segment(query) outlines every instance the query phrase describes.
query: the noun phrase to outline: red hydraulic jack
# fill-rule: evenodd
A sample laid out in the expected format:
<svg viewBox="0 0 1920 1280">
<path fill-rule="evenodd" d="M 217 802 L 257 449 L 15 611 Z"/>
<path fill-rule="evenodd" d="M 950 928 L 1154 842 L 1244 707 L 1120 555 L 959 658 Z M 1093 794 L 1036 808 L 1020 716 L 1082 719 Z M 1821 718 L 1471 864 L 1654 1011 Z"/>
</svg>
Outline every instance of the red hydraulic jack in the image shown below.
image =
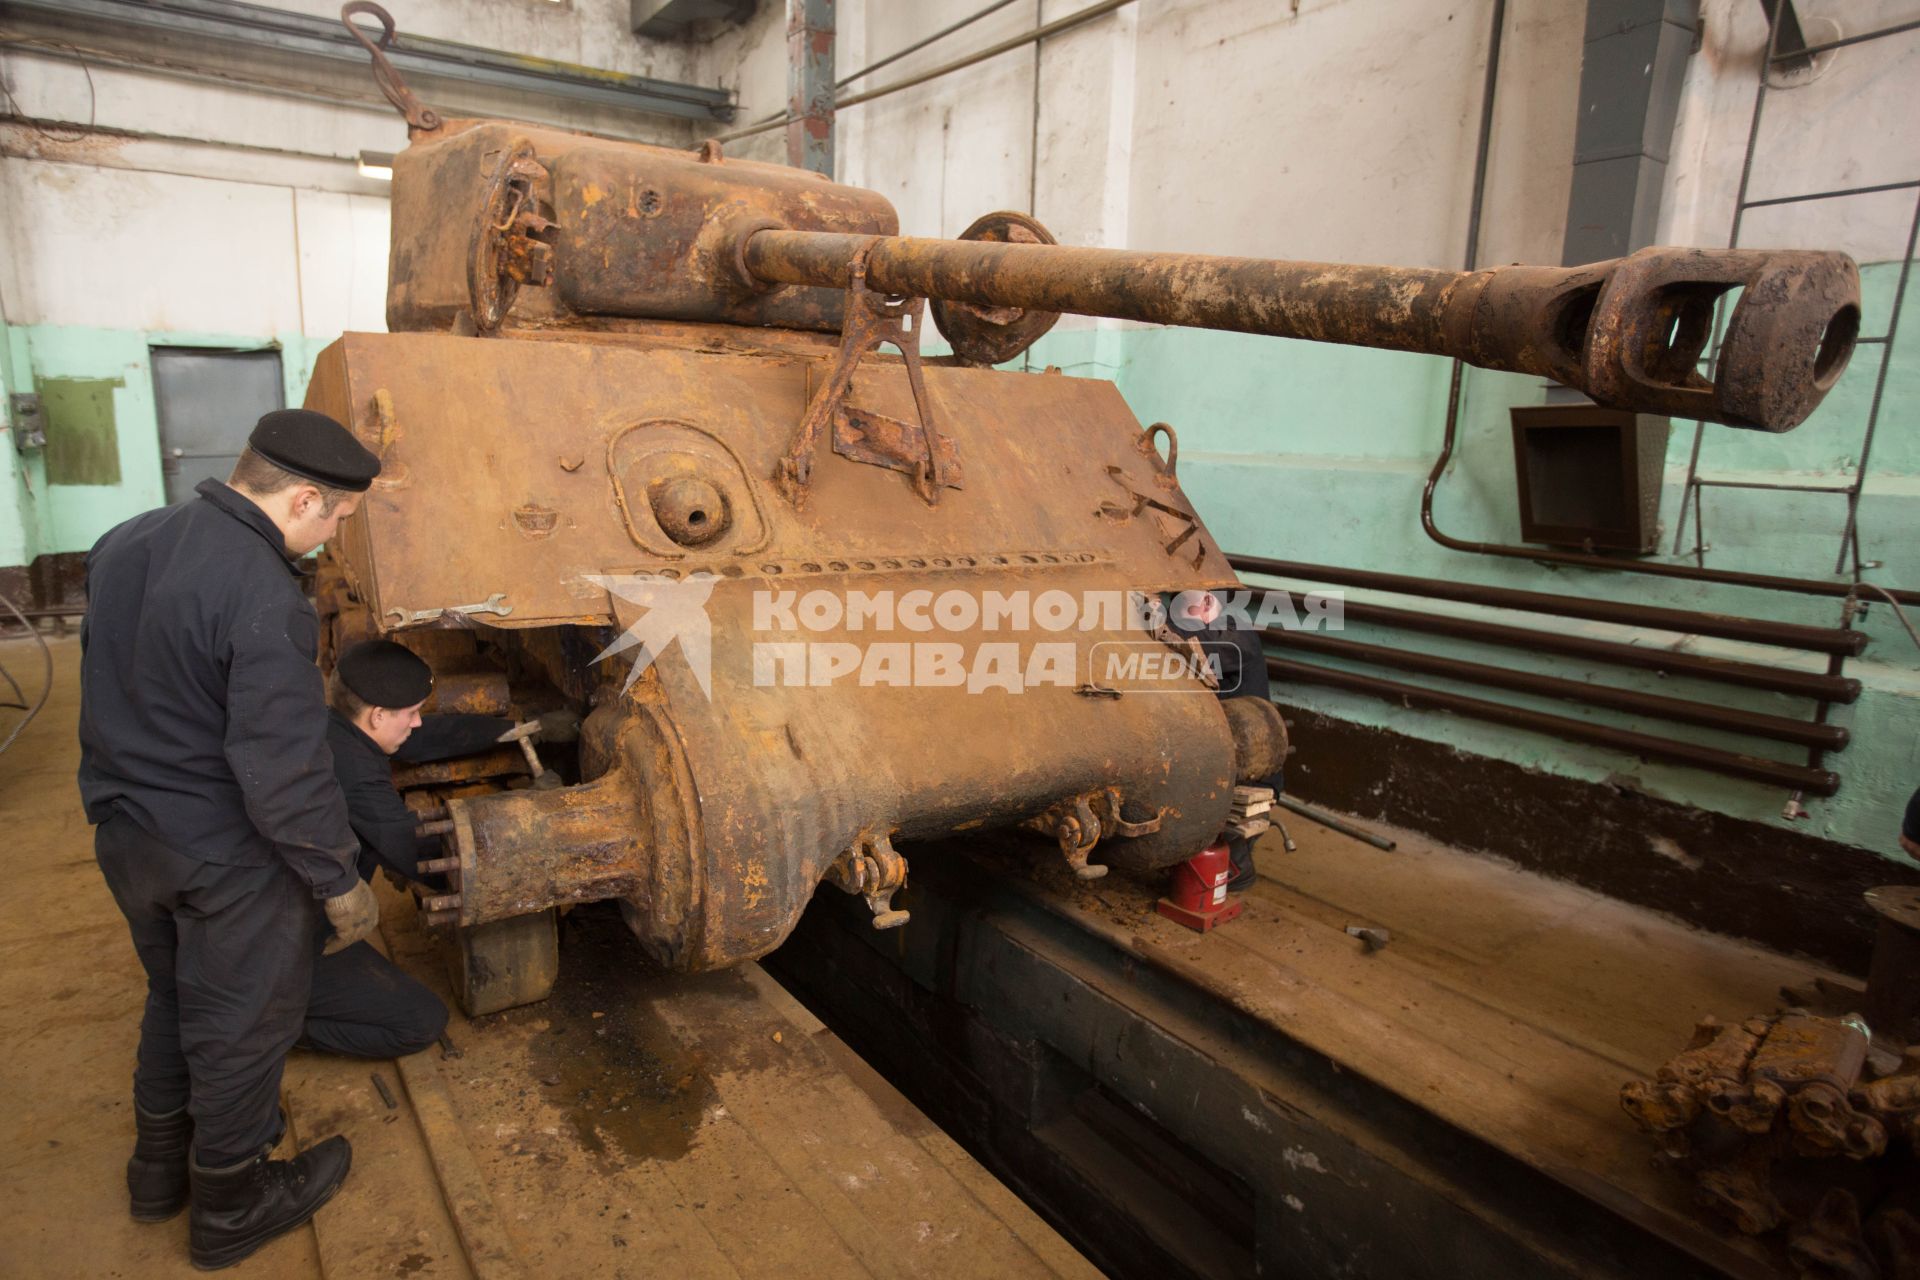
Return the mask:
<svg viewBox="0 0 1920 1280">
<path fill-rule="evenodd" d="M 1233 872 L 1230 850 L 1225 840 L 1220 840 L 1174 868 L 1168 895 L 1156 902 L 1157 913 L 1198 932 L 1205 932 L 1238 916 L 1244 908 L 1238 899 L 1229 897 L 1227 886 Z"/>
</svg>

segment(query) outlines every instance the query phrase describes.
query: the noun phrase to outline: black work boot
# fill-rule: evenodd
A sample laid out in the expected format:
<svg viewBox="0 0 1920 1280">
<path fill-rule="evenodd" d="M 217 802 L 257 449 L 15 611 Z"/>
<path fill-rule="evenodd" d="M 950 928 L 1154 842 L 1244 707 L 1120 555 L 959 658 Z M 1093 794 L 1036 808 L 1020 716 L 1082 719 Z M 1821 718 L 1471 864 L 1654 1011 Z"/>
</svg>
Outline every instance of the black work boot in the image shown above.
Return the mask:
<svg viewBox="0 0 1920 1280">
<path fill-rule="evenodd" d="M 1231 874 L 1226 887 L 1230 892 L 1239 893 L 1251 888 L 1258 878 L 1250 841 L 1236 838 L 1229 842 Z"/>
<path fill-rule="evenodd" d="M 164 1115 L 150 1114 L 136 1103 L 134 1108 L 136 1123 L 136 1144 L 126 1172 L 132 1218 L 142 1222 L 160 1222 L 174 1217 L 187 1204 L 189 1192 L 188 1164 L 193 1124 L 185 1106 Z"/>
<path fill-rule="evenodd" d="M 346 1137 L 335 1135 L 284 1161 L 268 1159 L 267 1152 L 223 1168 L 208 1169 L 193 1161 L 191 1173 L 190 1261 L 201 1270 L 221 1269 L 243 1260 L 268 1241 L 307 1222 L 331 1197 L 346 1178 L 351 1162 L 351 1149 Z"/>
</svg>

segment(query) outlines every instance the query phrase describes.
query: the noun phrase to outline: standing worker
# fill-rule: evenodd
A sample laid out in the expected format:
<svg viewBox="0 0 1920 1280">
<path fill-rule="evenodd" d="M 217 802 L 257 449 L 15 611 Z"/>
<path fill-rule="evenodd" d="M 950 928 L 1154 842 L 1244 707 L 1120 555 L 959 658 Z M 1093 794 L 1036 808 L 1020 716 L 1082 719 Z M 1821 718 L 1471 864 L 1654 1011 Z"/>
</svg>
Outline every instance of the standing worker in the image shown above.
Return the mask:
<svg viewBox="0 0 1920 1280">
<path fill-rule="evenodd" d="M 227 484 L 205 480 L 193 501 L 137 516 L 104 535 L 87 556 L 88 609 L 82 628 L 81 789 L 100 867 L 129 927 L 149 982 L 134 1081 L 137 1138 L 127 1177 L 135 1218 L 162 1221 L 191 1201 L 190 1260 L 204 1270 L 231 1265 L 312 1216 L 347 1176 L 352 1152 L 344 1136 L 331 1137 L 282 1162 L 268 1158 L 284 1130 L 277 1097 L 285 1056 L 302 1030 L 322 924 L 332 925 L 331 952 L 366 937 L 378 924 L 377 900 L 354 870 L 358 850 L 325 741 L 326 716 L 316 655 L 319 624 L 300 584 L 298 559 L 332 537 L 379 471 L 379 461 L 334 419 L 308 410 L 279 410 L 261 417 Z"/>
</svg>

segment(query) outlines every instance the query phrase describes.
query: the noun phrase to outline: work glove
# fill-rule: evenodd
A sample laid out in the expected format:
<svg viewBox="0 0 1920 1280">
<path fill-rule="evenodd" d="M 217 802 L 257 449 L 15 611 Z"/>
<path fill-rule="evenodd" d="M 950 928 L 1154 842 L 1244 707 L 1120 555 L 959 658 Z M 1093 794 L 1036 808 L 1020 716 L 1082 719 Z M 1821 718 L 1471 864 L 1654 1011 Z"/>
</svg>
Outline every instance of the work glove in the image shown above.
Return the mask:
<svg viewBox="0 0 1920 1280">
<path fill-rule="evenodd" d="M 378 926 L 379 910 L 377 898 L 369 883 L 356 878 L 352 889 L 346 893 L 324 900 L 323 907 L 335 934 L 323 947 L 323 954 L 331 955 L 370 936 Z"/>
</svg>

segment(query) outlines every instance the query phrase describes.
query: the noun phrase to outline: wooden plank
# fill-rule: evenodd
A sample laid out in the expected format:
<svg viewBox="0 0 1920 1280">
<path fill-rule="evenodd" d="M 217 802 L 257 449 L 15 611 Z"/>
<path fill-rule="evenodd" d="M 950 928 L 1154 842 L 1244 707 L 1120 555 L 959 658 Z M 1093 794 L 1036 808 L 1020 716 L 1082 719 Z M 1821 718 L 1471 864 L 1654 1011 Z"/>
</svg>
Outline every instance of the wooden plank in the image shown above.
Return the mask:
<svg viewBox="0 0 1920 1280">
<path fill-rule="evenodd" d="M 1698 929 L 1575 885 L 1448 848 L 1409 831 L 1391 831 L 1401 848 L 1390 855 L 1314 826 L 1299 826 L 1297 853 L 1285 854 L 1272 839 L 1255 847 L 1263 882 L 1251 896 L 1281 895 L 1292 910 L 1333 927 L 1358 922 L 1387 926 L 1395 937 L 1386 955 L 1416 960 L 1441 979 L 1528 1020 L 1647 1071 L 1677 1052 L 1703 1013 L 1733 1019 L 1774 1006 L 1780 984 L 1834 975 L 1821 966 Z"/>
<path fill-rule="evenodd" d="M 312 1226 L 323 1274 L 343 1280 L 372 1275 L 430 1274 L 436 1278 L 473 1276 L 416 1122 L 413 1106 L 400 1088 L 394 1064 L 296 1051 L 290 1058 L 283 1082 L 283 1101 L 297 1146 L 303 1146 L 336 1133 L 353 1143 L 353 1167 L 341 1189 L 314 1218 Z M 399 1106 L 390 1111 L 372 1084 L 372 1072 L 382 1072 Z"/>
<path fill-rule="evenodd" d="M 511 1280 L 526 1274 L 511 1240 L 499 1218 L 485 1182 L 466 1143 L 460 1119 L 432 1056 L 435 1049 L 405 1056 L 397 1064 L 449 1212 L 453 1220 L 469 1268 L 477 1280 Z"/>
<path fill-rule="evenodd" d="M 659 1006 L 668 1023 L 712 1061 L 738 1064 L 713 1076 L 724 1105 L 870 1271 L 878 1275 L 1005 1276 L 1060 1274 L 1049 1263 L 899 1125 L 895 1107 L 884 1108 L 868 1086 L 855 1082 L 819 1043 L 826 1031 L 808 1014 L 796 1025 L 783 1011 L 797 1005 L 755 965 L 742 966 L 748 987 L 759 997 L 751 1007 L 727 1007 L 717 991 L 688 991 Z M 1098 1274 L 1076 1256 L 1066 1275 Z M 1023 1225 L 1040 1225 L 1024 1207 L 1008 1215 Z"/>
<path fill-rule="evenodd" d="M 671 974 L 653 967 L 611 907 L 579 908 L 564 921 L 561 978 L 548 1002 L 470 1021 L 455 1014 L 450 1032 L 462 1055 L 435 1062 L 462 1120 L 475 1160 L 532 1274 L 631 1276 L 637 1267 L 683 1280 L 777 1274 L 790 1277 L 1094 1275 L 1082 1258 L 1003 1188 L 995 1198 L 954 1172 L 970 1162 L 957 1148 L 925 1145 L 938 1130 L 881 1080 L 856 1078 L 844 1047 L 755 966 L 708 974 Z M 389 912 L 386 924 L 401 964 L 424 980 L 439 984 L 438 957 L 404 909 Z"/>
<path fill-rule="evenodd" d="M 1470 957 L 1463 969 L 1500 964 L 1500 952 L 1568 929 L 1569 903 L 1543 891 L 1539 901 L 1445 891 L 1475 882 L 1455 861 L 1471 861 L 1506 877 L 1513 871 L 1456 852 L 1427 866 L 1403 855 L 1393 860 L 1406 917 L 1364 914 L 1357 920 L 1390 926 L 1395 942 L 1371 956 L 1327 917 L 1295 909 L 1284 887 L 1262 886 L 1240 919 L 1202 936 L 1152 916 L 1150 889 L 1124 879 L 1087 887 L 1047 871 L 1044 891 L 1010 878 L 1007 883 L 1021 895 L 1196 988 L 1196 999 L 1232 1007 L 1514 1157 L 1665 1238 L 1700 1240 L 1731 1273 L 1768 1270 L 1766 1247 L 1750 1240 L 1709 1238 L 1703 1231 L 1686 1182 L 1652 1168 L 1650 1143 L 1617 1111 L 1617 1091 L 1640 1067 L 1588 1045 L 1601 1043 L 1577 1009 L 1559 1008 L 1557 1018 L 1495 1006 L 1477 991 L 1409 961 L 1402 929 L 1411 923 L 1436 942 L 1435 967 Z M 1616 983 L 1636 984 L 1640 1005 L 1660 1007 L 1669 956 L 1699 954 L 1694 932 L 1638 909 L 1608 904 L 1631 917 L 1631 933 L 1611 939 Z M 1316 843 L 1336 842 L 1341 866 L 1362 855 L 1365 846 L 1332 833 L 1313 833 Z M 1745 963 L 1744 948 L 1727 942 L 1715 960 L 1729 974 Z M 1260 856 L 1289 864 L 1271 841 Z M 1667 1017 L 1687 1022 L 1693 1011 L 1668 1007 Z M 1550 949 L 1528 971 L 1553 965 Z M 1767 1007 L 1767 995 L 1755 990 L 1752 1007 Z M 1686 1041 L 1681 1031 L 1662 1057 Z M 1326 880 L 1338 881 L 1330 856 Z"/>
</svg>

